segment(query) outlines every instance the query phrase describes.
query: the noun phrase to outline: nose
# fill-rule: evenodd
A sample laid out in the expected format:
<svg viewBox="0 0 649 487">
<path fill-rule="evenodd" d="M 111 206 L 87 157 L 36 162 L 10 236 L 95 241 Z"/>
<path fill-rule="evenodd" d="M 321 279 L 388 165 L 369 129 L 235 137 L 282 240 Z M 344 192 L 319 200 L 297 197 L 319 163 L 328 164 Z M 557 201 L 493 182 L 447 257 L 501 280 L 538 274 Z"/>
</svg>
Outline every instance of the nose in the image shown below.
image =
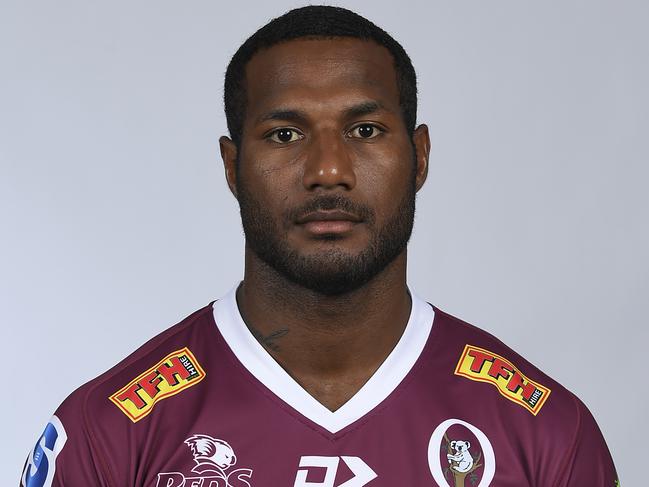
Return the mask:
<svg viewBox="0 0 649 487">
<path fill-rule="evenodd" d="M 356 184 L 356 176 L 354 171 L 353 162 L 351 158 L 343 136 L 330 133 L 314 137 L 310 144 L 304 169 L 303 182 L 305 189 L 312 191 L 318 189 L 335 189 L 339 187 L 346 190 L 352 190 Z"/>
</svg>

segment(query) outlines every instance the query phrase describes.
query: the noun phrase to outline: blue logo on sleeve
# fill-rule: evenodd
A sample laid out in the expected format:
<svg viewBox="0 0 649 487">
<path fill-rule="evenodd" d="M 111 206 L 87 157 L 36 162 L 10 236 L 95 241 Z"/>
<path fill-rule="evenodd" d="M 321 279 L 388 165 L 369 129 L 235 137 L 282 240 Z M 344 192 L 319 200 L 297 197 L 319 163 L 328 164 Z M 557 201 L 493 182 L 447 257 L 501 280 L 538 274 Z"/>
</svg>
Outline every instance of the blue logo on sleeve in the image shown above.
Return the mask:
<svg viewBox="0 0 649 487">
<path fill-rule="evenodd" d="M 22 478 L 21 487 L 51 487 L 54 476 L 56 458 L 64 446 L 67 439 L 67 435 L 61 421 L 55 416 L 53 416 L 29 456 Z"/>
</svg>

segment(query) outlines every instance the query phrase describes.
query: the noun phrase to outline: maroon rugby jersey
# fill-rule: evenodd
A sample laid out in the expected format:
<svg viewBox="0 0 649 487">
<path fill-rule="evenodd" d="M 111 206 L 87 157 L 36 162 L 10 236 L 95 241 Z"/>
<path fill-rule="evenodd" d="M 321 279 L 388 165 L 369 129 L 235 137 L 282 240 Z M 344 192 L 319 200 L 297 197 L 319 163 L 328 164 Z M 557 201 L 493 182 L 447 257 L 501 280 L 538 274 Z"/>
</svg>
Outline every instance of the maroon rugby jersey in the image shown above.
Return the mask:
<svg viewBox="0 0 649 487">
<path fill-rule="evenodd" d="M 71 394 L 56 412 L 29 457 L 21 480 L 23 486 L 196 487 L 403 487 L 483 487 L 562 486 L 615 487 L 618 483 L 612 459 L 593 417 L 579 399 L 492 336 L 433 307 L 413 295 L 411 315 L 401 340 L 378 370 L 352 399 L 332 413 L 301 388 L 250 334 L 239 313 L 234 290 L 224 298 L 200 310 L 144 345 L 121 363 Z"/>
</svg>

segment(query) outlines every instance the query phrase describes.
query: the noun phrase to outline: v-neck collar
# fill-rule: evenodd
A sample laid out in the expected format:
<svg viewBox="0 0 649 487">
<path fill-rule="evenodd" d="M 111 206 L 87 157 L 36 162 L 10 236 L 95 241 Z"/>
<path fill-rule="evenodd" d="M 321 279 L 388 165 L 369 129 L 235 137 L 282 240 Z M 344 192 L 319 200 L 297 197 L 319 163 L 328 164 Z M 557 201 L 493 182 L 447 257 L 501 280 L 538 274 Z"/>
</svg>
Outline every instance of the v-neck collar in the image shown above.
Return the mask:
<svg viewBox="0 0 649 487">
<path fill-rule="evenodd" d="M 353 397 L 337 410 L 332 412 L 312 396 L 282 368 L 251 334 L 240 314 L 237 303 L 235 286 L 226 296 L 214 302 L 213 307 L 214 320 L 221 335 L 236 357 L 246 369 L 281 400 L 308 419 L 334 434 L 366 415 L 382 402 L 395 390 L 415 364 L 425 345 L 433 325 L 434 311 L 432 307 L 411 292 L 412 304 L 409 320 L 401 337 L 392 351 L 378 369 Z"/>
</svg>

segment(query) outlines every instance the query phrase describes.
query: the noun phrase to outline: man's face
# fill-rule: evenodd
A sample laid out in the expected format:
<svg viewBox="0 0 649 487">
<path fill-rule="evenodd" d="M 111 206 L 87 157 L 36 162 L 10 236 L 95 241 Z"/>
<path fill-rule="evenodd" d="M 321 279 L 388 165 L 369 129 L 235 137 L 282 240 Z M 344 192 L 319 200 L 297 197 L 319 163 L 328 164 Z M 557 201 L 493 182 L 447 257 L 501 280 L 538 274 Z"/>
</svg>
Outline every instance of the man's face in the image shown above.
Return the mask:
<svg viewBox="0 0 649 487">
<path fill-rule="evenodd" d="M 428 142 L 426 128 L 419 128 L 414 140 L 419 150 L 415 150 L 403 120 L 392 57 L 386 49 L 372 42 L 345 38 L 327 39 L 300 39 L 281 44 L 256 54 L 247 66 L 247 108 L 239 151 L 226 167 L 229 182 L 238 199 L 248 248 L 267 264 L 295 283 L 323 294 L 332 295 L 351 291 L 365 284 L 404 251 L 412 230 L 416 192 L 425 179 Z"/>
</svg>

